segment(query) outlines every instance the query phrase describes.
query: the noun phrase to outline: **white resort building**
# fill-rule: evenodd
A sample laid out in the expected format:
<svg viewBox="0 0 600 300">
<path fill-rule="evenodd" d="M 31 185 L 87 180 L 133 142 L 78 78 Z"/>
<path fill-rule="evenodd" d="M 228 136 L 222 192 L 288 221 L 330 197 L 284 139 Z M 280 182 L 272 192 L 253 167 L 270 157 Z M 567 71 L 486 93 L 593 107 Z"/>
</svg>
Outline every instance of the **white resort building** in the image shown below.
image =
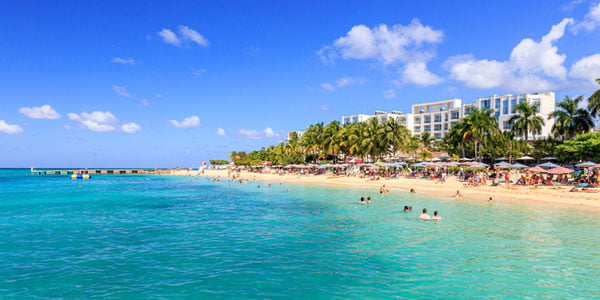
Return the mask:
<svg viewBox="0 0 600 300">
<path fill-rule="evenodd" d="M 545 123 L 539 135 L 529 134 L 530 139 L 550 136 L 554 120 L 548 120 L 548 115 L 555 110 L 555 96 L 554 92 L 538 93 L 492 95 L 487 97 L 477 98 L 475 102 L 464 104 L 458 98 L 414 104 L 409 115 L 398 111 L 393 111 L 389 113 L 381 111 L 375 111 L 374 115 L 359 114 L 343 116 L 341 125 L 368 121 L 372 118 L 378 118 L 380 122 L 390 119 L 397 119 L 403 125 L 409 129 L 412 135 L 419 137 L 426 131 L 436 139 L 441 139 L 446 135 L 451 127 L 468 114 L 475 108 L 481 109 L 486 108 L 494 110 L 494 116 L 498 121 L 499 129 L 503 131 L 509 130 L 513 127 L 508 121 L 515 113 L 514 107 L 519 103 L 527 101 L 538 108 L 538 115 L 544 119 Z"/>
</svg>

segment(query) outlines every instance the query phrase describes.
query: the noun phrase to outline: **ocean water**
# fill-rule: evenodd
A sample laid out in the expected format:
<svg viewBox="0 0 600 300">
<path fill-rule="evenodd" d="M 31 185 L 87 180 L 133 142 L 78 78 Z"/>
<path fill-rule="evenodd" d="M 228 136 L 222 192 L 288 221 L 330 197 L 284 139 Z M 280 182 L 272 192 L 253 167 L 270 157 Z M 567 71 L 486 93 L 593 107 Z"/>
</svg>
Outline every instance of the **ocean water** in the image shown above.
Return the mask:
<svg viewBox="0 0 600 300">
<path fill-rule="evenodd" d="M 190 298 L 213 299 L 268 298 L 336 299 L 413 298 L 434 299 L 473 298 L 585 299 L 600 298 L 600 211 L 536 204 L 472 202 L 398 192 L 380 196 L 376 190 L 320 187 L 273 183 L 269 189 L 264 181 L 247 184 L 212 183 L 203 178 L 156 176 L 96 176 L 89 180 L 72 180 L 66 176 L 31 176 L 27 170 L 0 170 L 0 298 Z M 419 221 L 416 217 L 423 207 L 441 212 L 442 221 Z M 369 195 L 375 200 L 371 205 L 359 205 L 357 199 Z M 403 205 L 413 205 L 415 212 L 402 213 Z"/>
</svg>

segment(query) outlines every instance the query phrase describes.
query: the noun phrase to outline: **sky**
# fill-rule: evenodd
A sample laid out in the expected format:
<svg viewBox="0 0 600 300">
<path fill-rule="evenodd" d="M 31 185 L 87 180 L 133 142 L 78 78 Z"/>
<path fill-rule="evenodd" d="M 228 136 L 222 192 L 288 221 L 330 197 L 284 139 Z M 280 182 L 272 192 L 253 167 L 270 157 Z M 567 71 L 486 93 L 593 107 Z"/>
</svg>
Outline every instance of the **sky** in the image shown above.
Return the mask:
<svg viewBox="0 0 600 300">
<path fill-rule="evenodd" d="M 600 77 L 600 1 L 590 1 L 206 1 L 4 1 L 0 10 L 0 167 L 197 167 L 200 162 L 212 159 L 225 159 L 232 150 L 248 151 L 283 141 L 289 130 L 302 130 L 310 124 L 341 119 L 342 115 L 361 113 L 371 114 L 376 110 L 409 112 L 411 104 L 458 97 L 467 103 L 494 94 L 554 91 L 558 102 L 566 96 L 589 95 L 600 86 L 593 80 Z"/>
</svg>

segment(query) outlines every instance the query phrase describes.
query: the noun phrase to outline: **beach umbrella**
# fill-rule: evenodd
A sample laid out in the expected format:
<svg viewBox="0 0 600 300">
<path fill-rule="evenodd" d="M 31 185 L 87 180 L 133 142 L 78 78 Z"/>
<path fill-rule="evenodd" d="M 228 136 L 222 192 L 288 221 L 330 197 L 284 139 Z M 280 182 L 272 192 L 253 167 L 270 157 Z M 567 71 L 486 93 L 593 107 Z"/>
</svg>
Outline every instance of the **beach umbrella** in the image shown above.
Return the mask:
<svg viewBox="0 0 600 300">
<path fill-rule="evenodd" d="M 263 165 L 267 166 L 271 166 L 272 164 L 272 162 L 266 161 L 262 163 L 264 164 Z"/>
<path fill-rule="evenodd" d="M 466 168 L 469 169 L 473 170 L 480 169 L 485 169 L 486 167 L 486 166 L 474 164 L 470 165 Z"/>
<path fill-rule="evenodd" d="M 384 165 L 385 163 L 381 161 L 377 161 L 379 162 L 376 162 L 373 164 L 378 165 Z"/>
<path fill-rule="evenodd" d="M 505 157 L 499 157 L 501 158 L 497 158 L 496 161 L 506 161 L 509 159 Z"/>
<path fill-rule="evenodd" d="M 528 171 L 538 173 L 545 173 L 548 171 L 540 167 L 536 166 L 537 167 L 532 167 L 528 169 Z"/>
<path fill-rule="evenodd" d="M 510 166 L 512 165 L 506 162 L 502 161 L 502 162 L 494 164 L 495 167 L 501 169 L 508 168 L 512 167 Z"/>
<path fill-rule="evenodd" d="M 543 158 L 540 159 L 544 161 L 551 160 L 557 160 L 557 158 L 555 157 L 545 157 Z"/>
<path fill-rule="evenodd" d="M 434 169 L 440 167 L 440 165 L 436 164 L 428 164 L 424 166 L 429 169 Z"/>
<path fill-rule="evenodd" d="M 489 167 L 489 165 L 481 162 L 473 162 L 468 165 L 470 166 L 476 165 L 478 166 Z"/>
<path fill-rule="evenodd" d="M 573 170 L 571 169 L 566 168 L 562 167 L 559 166 L 559 167 L 554 168 L 547 171 L 550 174 L 568 174 L 573 172 Z"/>
<path fill-rule="evenodd" d="M 443 166 L 454 167 L 458 166 L 458 164 L 454 162 L 446 162 L 448 163 L 444 163 Z"/>
<path fill-rule="evenodd" d="M 206 165 L 208 163 L 206 161 L 202 161 L 201 163 L 202 165 Z"/>
<path fill-rule="evenodd" d="M 536 167 L 547 168 L 554 168 L 559 167 L 559 165 L 549 162 L 545 162 L 547 163 L 540 164 Z"/>
<path fill-rule="evenodd" d="M 577 167 L 582 167 L 586 168 L 599 166 L 598 165 L 598 164 L 594 162 L 588 161 L 587 162 L 576 164 Z"/>
<path fill-rule="evenodd" d="M 518 169 L 527 168 L 527 166 L 519 163 L 514 163 L 516 164 L 512 164 L 511 167 L 512 168 Z"/>
<path fill-rule="evenodd" d="M 362 160 L 357 158 L 352 158 L 354 159 L 348 159 L 344 162 L 349 163 L 362 163 Z"/>
<path fill-rule="evenodd" d="M 421 167 L 425 166 L 424 163 L 420 162 L 418 163 L 410 165 L 413 167 Z"/>
<path fill-rule="evenodd" d="M 459 161 L 471 161 L 474 159 L 468 158 L 462 157 L 464 158 L 460 158 Z"/>
<path fill-rule="evenodd" d="M 524 156 L 522 157 L 515 159 L 517 160 L 535 160 L 535 158 L 528 156 Z"/>
</svg>

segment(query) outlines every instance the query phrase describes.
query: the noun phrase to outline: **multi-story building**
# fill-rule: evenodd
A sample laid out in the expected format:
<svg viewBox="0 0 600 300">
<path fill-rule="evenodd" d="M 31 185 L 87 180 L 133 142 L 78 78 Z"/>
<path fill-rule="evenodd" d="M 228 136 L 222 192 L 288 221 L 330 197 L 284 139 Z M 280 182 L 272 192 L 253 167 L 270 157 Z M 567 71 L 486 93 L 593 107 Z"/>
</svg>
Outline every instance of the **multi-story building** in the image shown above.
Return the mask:
<svg viewBox="0 0 600 300">
<path fill-rule="evenodd" d="M 378 110 L 372 115 L 359 114 L 343 116 L 341 125 L 353 124 L 361 122 L 365 122 L 373 118 L 377 118 L 379 122 L 386 122 L 391 119 L 398 121 L 402 125 L 408 128 L 412 134 L 413 122 L 414 118 L 413 118 L 412 114 L 405 114 L 400 111 L 395 111 L 387 112 Z"/>
<path fill-rule="evenodd" d="M 526 101 L 537 107 L 538 115 L 544 119 L 545 123 L 539 135 L 529 134 L 529 138 L 547 137 L 551 135 L 551 130 L 554 124 L 554 119 L 548 120 L 548 115 L 555 110 L 555 94 L 551 92 L 543 92 L 545 93 L 492 95 L 487 97 L 477 98 L 476 102 L 463 104 L 461 99 L 456 98 L 422 103 L 412 105 L 411 114 L 404 114 L 398 111 L 393 111 L 389 113 L 382 111 L 375 111 L 374 115 L 355 114 L 342 117 L 342 125 L 354 123 L 365 122 L 372 118 L 377 118 L 382 122 L 392 118 L 400 121 L 401 124 L 408 128 L 412 135 L 419 137 L 426 132 L 436 139 L 442 139 L 455 124 L 461 119 L 472 112 L 474 108 L 481 109 L 486 108 L 494 110 L 494 116 L 498 121 L 499 129 L 504 131 L 513 129 L 508 119 L 517 114 L 514 107 L 519 103 Z"/>
<path fill-rule="evenodd" d="M 356 115 L 351 115 L 343 116 L 341 125 L 343 126 L 347 124 L 355 124 L 360 122 L 364 122 L 371 118 L 372 117 L 371 115 L 361 114 L 354 114 Z"/>
<path fill-rule="evenodd" d="M 512 124 L 508 121 L 512 116 L 518 114 L 515 110 L 516 105 L 525 101 L 536 107 L 538 112 L 537 115 L 541 117 L 545 122 L 538 137 L 547 137 L 551 135 L 551 131 L 554 124 L 554 119 L 548 120 L 548 115 L 555 110 L 555 93 L 551 92 L 543 92 L 545 93 L 522 94 L 514 95 L 510 94 L 500 95 L 493 95 L 481 98 L 477 98 L 476 102 L 479 109 L 485 108 L 494 110 L 494 116 L 498 121 L 499 128 L 504 131 L 512 129 Z M 529 133 L 529 137 L 534 138 L 533 134 Z"/>
<path fill-rule="evenodd" d="M 443 100 L 423 103 L 412 105 L 412 113 L 414 117 L 414 127 L 412 131 L 414 136 L 420 137 L 423 133 L 427 132 L 436 139 L 440 139 L 443 138 L 451 126 L 455 124 L 464 114 L 462 110 L 462 103 L 461 99 L 454 98 L 454 99 Z"/>
</svg>

